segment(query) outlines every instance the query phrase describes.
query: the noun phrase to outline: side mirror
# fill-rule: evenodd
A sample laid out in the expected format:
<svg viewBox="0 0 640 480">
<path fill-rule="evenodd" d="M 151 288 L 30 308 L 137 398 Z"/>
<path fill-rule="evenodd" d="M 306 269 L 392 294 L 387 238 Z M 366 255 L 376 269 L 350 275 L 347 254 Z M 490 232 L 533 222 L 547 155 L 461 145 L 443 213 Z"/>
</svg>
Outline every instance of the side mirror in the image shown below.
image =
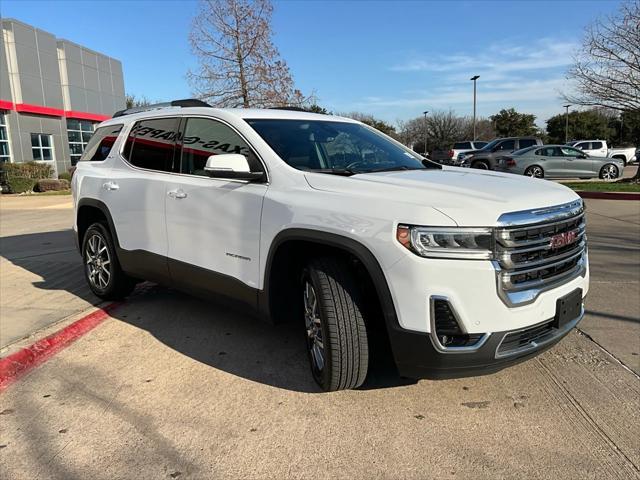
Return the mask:
<svg viewBox="0 0 640 480">
<path fill-rule="evenodd" d="M 583 153 L 581 153 L 577 155 L 577 158 L 581 159 L 585 159 L 589 156 Z"/>
<path fill-rule="evenodd" d="M 218 155 L 212 155 L 208 157 L 204 170 L 208 176 L 213 178 L 234 179 L 252 181 L 260 180 L 264 178 L 264 172 L 252 172 L 245 156 L 238 154 L 222 154 Z"/>
</svg>

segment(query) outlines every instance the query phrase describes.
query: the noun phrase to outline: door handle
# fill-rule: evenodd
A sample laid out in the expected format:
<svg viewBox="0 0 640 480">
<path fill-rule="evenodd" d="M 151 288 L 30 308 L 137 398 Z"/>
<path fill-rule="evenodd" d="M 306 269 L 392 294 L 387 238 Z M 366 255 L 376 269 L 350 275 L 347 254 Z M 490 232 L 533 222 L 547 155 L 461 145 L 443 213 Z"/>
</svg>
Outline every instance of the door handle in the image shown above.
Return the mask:
<svg viewBox="0 0 640 480">
<path fill-rule="evenodd" d="M 116 183 L 112 181 L 110 181 L 103 184 L 103 188 L 108 191 L 114 191 L 119 189 L 119 185 Z"/>
<path fill-rule="evenodd" d="M 183 199 L 187 197 L 187 193 L 180 189 L 176 190 L 172 190 L 167 192 L 168 196 L 175 199 Z"/>
</svg>

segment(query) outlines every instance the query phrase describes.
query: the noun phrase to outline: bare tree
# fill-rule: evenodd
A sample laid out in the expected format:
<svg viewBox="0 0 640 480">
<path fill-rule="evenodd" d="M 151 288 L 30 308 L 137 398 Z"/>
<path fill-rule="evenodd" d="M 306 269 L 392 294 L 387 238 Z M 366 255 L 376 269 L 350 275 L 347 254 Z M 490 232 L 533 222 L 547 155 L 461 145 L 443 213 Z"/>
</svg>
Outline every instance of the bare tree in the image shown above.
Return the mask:
<svg viewBox="0 0 640 480">
<path fill-rule="evenodd" d="M 621 4 L 619 12 L 602 20 L 597 20 L 587 28 L 583 44 L 577 55 L 573 66 L 568 73 L 568 77 L 576 82 L 576 93 L 563 95 L 568 102 L 586 106 L 600 106 L 622 111 L 640 109 L 640 0 L 628 0 Z"/>
<path fill-rule="evenodd" d="M 270 22 L 273 8 L 269 0 L 201 0 L 198 14 L 193 20 L 190 43 L 199 63 L 197 71 L 188 73 L 188 77 L 197 96 L 216 106 L 227 107 L 266 107 L 291 105 L 300 106 L 305 100 L 300 91 L 295 89 L 292 77 L 287 65 L 272 42 L 272 34 Z"/>
</svg>

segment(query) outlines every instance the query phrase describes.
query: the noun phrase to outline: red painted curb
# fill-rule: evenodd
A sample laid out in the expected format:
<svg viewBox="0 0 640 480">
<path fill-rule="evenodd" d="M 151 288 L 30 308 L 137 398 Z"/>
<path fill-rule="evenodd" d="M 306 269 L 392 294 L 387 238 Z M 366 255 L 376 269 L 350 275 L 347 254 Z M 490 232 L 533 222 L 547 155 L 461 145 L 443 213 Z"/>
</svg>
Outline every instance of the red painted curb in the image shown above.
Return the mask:
<svg viewBox="0 0 640 480">
<path fill-rule="evenodd" d="M 0 392 L 19 378 L 51 357 L 97 326 L 109 316 L 109 312 L 122 303 L 115 302 L 78 320 L 64 328 L 0 360 Z"/>
<path fill-rule="evenodd" d="M 624 192 L 603 192 L 581 191 L 575 191 L 580 197 L 590 199 L 598 199 L 621 200 L 640 200 L 640 193 Z"/>
</svg>

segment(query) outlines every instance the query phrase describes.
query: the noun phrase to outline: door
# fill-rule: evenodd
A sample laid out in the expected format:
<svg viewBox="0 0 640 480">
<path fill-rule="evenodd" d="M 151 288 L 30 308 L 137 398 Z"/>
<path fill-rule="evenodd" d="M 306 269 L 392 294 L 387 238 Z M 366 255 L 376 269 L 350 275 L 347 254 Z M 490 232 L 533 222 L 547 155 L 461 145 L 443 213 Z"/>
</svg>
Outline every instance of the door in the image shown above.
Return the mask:
<svg viewBox="0 0 640 480">
<path fill-rule="evenodd" d="M 170 274 L 174 282 L 200 289 L 205 286 L 231 296 L 259 287 L 259 250 L 262 203 L 267 189 L 266 183 L 253 183 L 245 181 L 210 178 L 205 174 L 205 164 L 210 155 L 229 153 L 245 154 L 253 171 L 264 171 L 263 165 L 246 141 L 234 130 L 226 124 L 211 118 L 201 117 L 184 118 L 182 129 L 182 144 L 178 146 L 179 174 L 173 176 L 165 197 L 169 264 Z M 252 301 L 247 293 L 245 300 Z"/>
<path fill-rule="evenodd" d="M 591 149 L 589 153 L 591 156 L 602 157 L 607 157 L 608 152 L 605 143 L 602 141 L 595 141 L 591 142 Z"/>
<path fill-rule="evenodd" d="M 174 149 L 174 141 L 178 132 L 178 117 L 146 119 L 136 122 L 129 133 L 117 162 L 111 172 L 110 178 L 103 186 L 106 191 L 105 197 L 109 199 L 108 206 L 113 218 L 120 247 L 125 250 L 121 260 L 126 271 L 135 271 L 145 279 L 166 278 L 167 236 L 165 218 L 165 200 L 167 185 L 172 177 Z"/>
<path fill-rule="evenodd" d="M 549 146 L 551 147 L 544 147 L 536 150 L 535 157 L 540 159 L 535 162 L 543 168 L 545 177 L 550 178 L 558 178 L 564 176 L 564 160 L 559 148 Z"/>
<path fill-rule="evenodd" d="M 586 152 L 570 147 L 561 147 L 560 149 L 565 160 L 565 177 L 589 177 L 594 175 L 592 159 Z"/>
</svg>

